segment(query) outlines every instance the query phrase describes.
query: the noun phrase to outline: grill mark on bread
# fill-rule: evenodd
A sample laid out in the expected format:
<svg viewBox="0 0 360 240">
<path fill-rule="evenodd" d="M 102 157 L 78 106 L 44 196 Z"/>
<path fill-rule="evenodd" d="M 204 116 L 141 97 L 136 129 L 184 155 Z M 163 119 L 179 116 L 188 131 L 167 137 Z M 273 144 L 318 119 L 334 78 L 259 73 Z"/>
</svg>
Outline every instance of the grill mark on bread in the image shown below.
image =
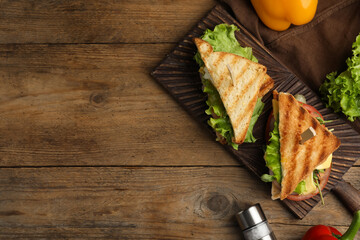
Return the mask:
<svg viewBox="0 0 360 240">
<path fill-rule="evenodd" d="M 246 112 L 249 111 L 254 108 L 255 105 L 257 100 L 256 97 L 253 97 L 249 104 L 242 110 L 242 112 Z M 239 117 L 236 119 L 234 119 L 234 125 L 237 126 L 238 126 L 243 118 L 241 117 L 244 115 L 240 114 L 239 113 Z M 251 120 L 251 117 L 250 117 L 247 124 L 248 125 Z M 244 137 L 245 139 L 246 134 L 246 132 Z"/>
<path fill-rule="evenodd" d="M 249 62 L 246 62 L 242 68 L 240 72 L 240 75 L 237 75 L 235 78 L 236 80 L 242 78 L 248 69 L 250 64 Z"/>
<path fill-rule="evenodd" d="M 303 170 L 302 175 L 306 177 L 305 175 L 310 171 L 309 167 L 309 163 L 310 165 L 312 159 L 310 158 L 312 157 L 316 158 L 317 157 L 312 154 L 311 154 L 313 150 L 318 144 L 317 144 L 319 140 L 317 142 L 314 140 L 318 139 L 322 139 L 321 141 L 321 145 L 319 146 L 326 146 L 322 144 L 324 143 L 324 139 L 320 136 L 321 134 L 317 129 L 319 125 L 319 124 L 318 120 L 314 119 L 308 111 L 306 109 L 306 114 L 310 115 L 311 118 L 310 125 L 315 131 L 316 133 L 316 137 L 315 135 L 314 139 L 310 139 L 308 143 L 305 143 L 306 149 L 305 148 L 306 153 L 305 158 L 305 162 L 306 164 L 304 169 Z M 303 107 L 300 108 L 303 109 Z M 320 157 L 318 156 L 317 156 L 318 158 Z M 315 167 L 317 166 L 312 166 Z"/>
<path fill-rule="evenodd" d="M 326 128 L 326 131 L 323 133 L 327 136 L 330 136 L 331 134 Z"/>
<path fill-rule="evenodd" d="M 213 52 L 212 46 L 207 42 L 201 39 L 197 38 L 194 41 L 207 68 L 212 78 L 212 83 L 217 89 L 223 102 L 230 119 L 239 118 L 240 113 L 244 114 L 241 121 L 233 125 L 235 142 L 240 144 L 244 141 L 256 102 L 259 95 L 259 91 L 261 86 L 265 81 L 266 67 L 247 59 L 231 53 L 219 52 Z M 231 71 L 227 68 L 228 64 L 233 64 Z M 231 74 L 235 75 L 231 83 L 229 78 Z M 248 111 L 244 113 L 244 108 Z M 257 78 L 253 78 L 255 74 Z M 247 88 L 247 92 L 243 91 Z"/>
<path fill-rule="evenodd" d="M 230 67 L 235 65 L 237 63 L 237 59 L 234 57 L 231 62 L 230 65 Z M 234 79 L 231 80 L 235 82 L 235 80 L 236 80 L 242 76 L 242 73 L 240 76 L 236 76 L 236 75 L 236 72 L 235 74 L 233 70 L 233 73 L 235 76 L 232 76 Z M 231 77 L 231 73 L 229 71 L 230 77 Z M 245 67 L 247 67 L 246 65 Z M 243 68 L 242 70 L 244 70 Z"/>
<path fill-rule="evenodd" d="M 245 129 L 247 129 L 242 134 L 238 136 L 235 133 L 236 142 L 243 142 L 246 136 L 246 135 L 251 119 L 257 99 L 258 99 L 259 87 L 260 81 L 259 83 L 260 78 L 264 76 L 265 73 L 259 70 L 256 74 L 252 74 L 250 79 L 244 89 L 248 89 L 252 84 L 257 84 L 256 91 L 255 89 L 256 93 L 253 96 L 248 103 L 248 104 L 244 110 L 244 108 L 239 110 L 241 112 L 237 115 L 240 116 L 246 116 L 246 120 L 245 121 L 244 120 L 242 126 L 240 121 L 244 119 L 240 117 L 238 117 L 235 121 L 235 125 L 236 127 L 241 126 Z M 238 95 L 242 96 L 245 91 L 241 91 L 243 92 Z"/>
<path fill-rule="evenodd" d="M 245 93 L 246 93 L 251 85 L 254 84 L 256 78 L 257 79 L 259 76 L 260 72 L 258 71 L 257 70 L 256 74 L 252 74 L 252 78 L 248 80 L 248 81 L 245 86 L 246 87 L 243 87 L 241 92 L 237 95 L 239 96 L 243 96 L 244 94 Z M 244 75 L 246 71 L 245 70 L 242 74 L 242 76 Z M 248 71 L 251 71 L 249 68 Z"/>
<path fill-rule="evenodd" d="M 313 118 L 311 118 L 311 125 L 314 130 L 316 130 L 316 129 L 319 125 L 319 124 L 318 120 L 317 120 Z"/>
<path fill-rule="evenodd" d="M 270 80 L 271 81 L 267 80 L 272 78 L 268 77 L 268 75 L 266 75 L 262 84 L 260 88 L 260 92 L 261 91 L 266 88 L 272 84 L 272 81 Z"/>
<path fill-rule="evenodd" d="M 223 54 L 219 52 L 218 53 L 216 60 L 215 61 L 214 60 L 212 64 L 215 69 L 222 60 Z"/>
<path fill-rule="evenodd" d="M 279 123 L 280 143 L 281 165 L 282 169 L 282 173 L 283 177 L 281 187 L 281 199 L 285 198 L 285 193 L 290 193 L 292 186 L 291 184 L 286 184 L 286 179 L 293 179 L 293 172 L 288 171 L 287 166 L 291 165 L 292 168 L 294 168 L 294 163 L 290 157 L 287 153 L 286 149 L 290 147 L 290 153 L 294 150 L 296 143 L 286 140 L 292 134 L 296 134 L 291 130 L 295 130 L 290 127 L 291 120 L 290 117 L 291 105 L 292 107 L 291 101 L 287 94 L 281 93 L 278 95 L 279 103 Z"/>
<path fill-rule="evenodd" d="M 237 136 L 237 141 L 236 138 L 234 142 L 239 144 L 243 143 L 244 140 L 246 136 L 247 132 L 248 131 L 244 131 L 240 136 Z M 256 103 L 257 99 L 255 96 L 252 101 L 247 105 L 246 110 L 249 111 L 251 110 L 249 109 L 253 109 Z M 238 126 L 243 119 L 240 114 L 240 116 L 236 121 L 235 126 Z M 249 125 L 251 120 L 251 116 L 249 117 L 248 117 L 245 124 L 245 125 L 247 129 Z"/>
<path fill-rule="evenodd" d="M 232 81 L 238 81 L 238 79 L 242 78 L 245 73 L 246 72 L 248 68 L 250 63 L 248 62 L 246 62 L 240 71 L 240 74 L 239 74 L 235 76 L 234 77 L 233 75 L 234 79 L 229 79 Z M 225 98 L 234 91 L 235 91 L 235 86 L 231 83 L 229 87 L 229 91 L 227 91 L 223 94 Z M 233 58 L 232 62 L 230 63 L 235 64 L 237 62 L 236 59 L 237 58 Z M 239 99 L 238 97 L 237 99 Z"/>
<path fill-rule="evenodd" d="M 241 70 L 240 69 L 240 74 L 239 74 L 235 76 L 232 77 L 236 78 L 234 80 L 238 82 L 239 82 L 238 79 L 242 78 L 246 72 L 246 71 L 250 70 L 247 68 L 249 68 L 250 62 L 246 62 L 243 66 Z M 235 57 L 234 59 L 236 60 Z"/>
<path fill-rule="evenodd" d="M 254 80 L 258 77 L 258 73 L 257 75 L 252 75 L 252 78 L 244 85 L 242 85 L 242 90 L 234 96 L 235 100 L 236 101 L 233 101 L 231 105 L 228 106 L 229 111 L 231 111 L 233 110 L 235 106 L 237 106 L 239 101 L 243 99 L 241 97 L 248 91 L 249 87 L 253 84 Z M 243 111 L 242 111 L 239 114 L 240 116 Z M 249 71 L 249 69 L 246 69 L 246 71 Z M 244 72 L 243 75 L 245 74 Z"/>
<path fill-rule="evenodd" d="M 230 88 L 228 90 L 230 91 L 225 91 L 227 92 L 223 93 L 223 97 L 224 99 L 228 97 L 229 93 L 232 93 L 230 92 L 234 91 L 234 86 L 231 85 L 227 88 Z"/>
<path fill-rule="evenodd" d="M 326 136 L 324 137 L 323 137 L 321 142 L 321 146 L 324 146 L 322 150 L 319 155 L 319 158 L 322 159 L 321 163 L 325 162 L 327 157 L 329 156 L 326 156 L 326 152 L 328 152 L 327 149 L 327 145 L 325 140 L 327 136 L 328 137 L 329 137 L 329 133 L 325 128 L 325 132 L 321 132 Z M 330 155 L 329 153 L 328 155 Z"/>
<path fill-rule="evenodd" d="M 212 66 L 215 68 L 217 68 L 218 65 L 222 60 L 224 56 L 225 55 L 221 52 L 217 52 L 215 56 L 215 54 L 213 55 L 215 59 L 216 60 L 212 61 Z M 227 75 L 226 71 L 229 71 L 225 68 L 223 68 L 223 70 L 218 79 L 219 81 L 216 82 L 216 88 L 220 88 L 222 86 L 223 80 L 224 80 L 226 75 Z"/>
<path fill-rule="evenodd" d="M 246 126 L 247 129 L 250 123 L 254 107 L 255 107 L 258 96 L 256 95 L 254 95 L 252 99 L 251 99 L 246 107 L 239 110 L 240 111 L 238 115 L 237 119 L 230 119 L 233 120 L 232 123 L 235 127 L 239 126 L 242 120 L 244 115 L 246 116 L 246 119 L 244 124 L 243 127 Z M 245 89 L 249 88 L 252 83 L 253 83 L 254 79 L 259 77 L 259 73 L 257 73 L 257 75 L 249 81 L 247 85 L 244 89 Z M 241 136 L 237 136 L 237 140 L 238 139 L 243 141 L 245 139 L 247 131 L 245 131 Z M 242 113 L 248 113 L 246 112 L 251 112 L 251 115 L 244 114 Z M 239 94 L 241 96 L 245 91 L 243 91 L 243 92 Z M 233 109 L 235 105 L 233 105 L 232 107 Z"/>
<path fill-rule="evenodd" d="M 305 151 L 306 151 L 305 156 L 305 160 L 306 158 L 305 162 L 308 163 L 311 161 L 312 153 L 312 147 L 313 149 L 312 145 L 313 141 L 311 139 L 307 141 L 311 141 L 311 143 L 306 144 Z M 310 165 L 306 164 L 304 169 L 303 170 L 302 175 L 304 176 L 303 179 L 305 179 L 305 176 L 309 170 L 309 166 Z"/>
<path fill-rule="evenodd" d="M 263 97 L 268 91 L 274 87 L 274 81 L 270 76 L 266 74 L 263 81 L 261 86 L 260 89 L 259 93 L 259 97 Z"/>
<path fill-rule="evenodd" d="M 247 107 L 242 109 L 239 109 L 240 113 L 237 115 L 244 116 L 245 116 L 245 120 L 241 122 L 239 116 L 236 121 L 235 125 L 239 128 L 240 127 L 247 130 L 239 134 L 235 134 L 236 142 L 243 142 L 246 136 L 247 131 L 249 126 L 256 102 L 258 98 L 260 83 L 261 79 L 265 76 L 265 72 L 258 68 L 256 74 L 251 74 L 251 76 L 248 82 L 247 86 L 244 87 L 244 89 L 248 89 L 253 83 L 255 89 L 254 89 L 249 92 L 252 92 L 248 101 Z M 245 95 L 243 90 L 243 92 L 239 95 Z"/>
<path fill-rule="evenodd" d="M 305 109 L 296 101 L 292 95 L 281 93 L 278 95 L 279 100 L 280 122 L 279 126 L 280 136 L 281 163 L 283 174 L 281 193 L 280 199 L 283 199 L 293 192 L 298 184 L 300 182 L 312 173 L 315 168 L 326 160 L 327 157 L 339 147 L 340 141 L 330 132 L 324 127 Z M 299 144 L 298 140 L 299 134 L 308 129 L 310 126 L 313 127 L 317 134 L 302 145 Z M 294 144 L 299 147 L 300 151 L 294 152 L 295 147 Z M 276 91 L 274 94 L 274 99 L 276 96 Z M 282 160 L 286 157 L 286 161 Z M 294 165 L 292 161 L 296 161 Z"/>
<path fill-rule="evenodd" d="M 225 77 L 226 76 L 222 75 L 219 77 L 219 82 L 216 82 L 216 85 L 213 85 L 217 88 L 220 88 Z"/>
<path fill-rule="evenodd" d="M 209 44 L 200 44 L 205 40 L 203 40 L 199 38 L 193 38 L 193 42 L 195 42 L 196 46 L 197 46 L 199 51 L 201 50 L 201 54 L 203 55 L 202 58 L 204 57 L 208 57 L 211 53 L 212 51 L 213 53 L 213 49 L 211 45 Z"/>
<path fill-rule="evenodd" d="M 325 156 L 325 153 L 326 147 L 323 149 L 322 150 L 319 155 L 319 158 L 324 159 L 322 162 L 323 162 L 327 159 L 325 158 L 329 156 Z M 322 144 L 324 144 L 324 140 L 323 139 Z"/>
<path fill-rule="evenodd" d="M 298 129 L 301 129 L 302 121 L 306 120 L 305 119 L 306 112 L 307 112 L 303 107 L 299 106 L 299 113 L 300 121 L 298 123 Z M 300 132 L 300 138 L 301 140 L 301 136 L 302 132 Z"/>
<path fill-rule="evenodd" d="M 299 119 L 297 128 L 291 130 L 295 131 L 295 133 L 296 139 L 299 138 L 299 129 L 301 129 L 301 123 L 304 119 L 304 115 L 300 113 L 302 112 L 300 110 L 298 111 L 292 111 L 293 113 L 289 119 L 289 120 L 293 118 L 295 119 Z M 286 109 L 289 109 L 290 112 L 292 110 L 290 109 L 301 108 L 297 105 L 296 104 L 294 98 L 290 95 L 286 95 L 287 99 L 288 97 L 287 105 L 288 105 Z M 300 143 L 295 141 L 292 147 L 292 148 L 291 152 L 295 154 L 295 160 L 299 150 L 300 144 Z M 291 163 L 294 169 L 297 169 L 299 166 L 298 162 L 296 161 L 292 161 Z M 286 121 L 289 122 L 289 125 L 294 124 L 292 121 Z M 291 127 L 288 128 L 291 129 Z"/>
<path fill-rule="evenodd" d="M 313 156 L 312 151 L 313 153 L 314 143 L 315 138 L 310 139 L 304 143 L 305 147 L 305 155 L 304 166 L 303 170 L 301 174 L 303 176 L 301 180 L 304 180 L 310 172 L 311 175 L 310 162 L 311 164 L 311 157 Z M 305 115 L 309 115 L 309 114 L 305 109 L 304 112 L 304 118 L 305 116 Z M 316 132 L 316 126 L 312 125 L 313 128 Z M 312 124 L 313 123 L 313 119 L 311 119 Z M 307 129 L 306 127 L 305 132 Z M 301 109 L 303 109 L 302 106 Z"/>
<path fill-rule="evenodd" d="M 300 107 L 300 110 L 301 114 L 305 114 L 305 110 L 306 111 L 303 107 Z"/>
<path fill-rule="evenodd" d="M 279 99 L 278 94 L 278 93 L 275 89 L 273 92 L 273 99 L 278 100 L 279 100 L 278 97 Z"/>
<path fill-rule="evenodd" d="M 232 88 L 235 86 L 236 83 L 235 82 L 237 78 L 237 77 L 232 75 L 231 73 L 235 74 L 232 68 L 230 73 L 230 70 L 228 68 L 228 66 L 227 65 L 224 69 L 224 71 L 221 75 L 222 77 L 219 85 L 226 84 L 222 82 L 225 78 L 225 76 L 229 76 L 230 83 L 226 83 L 230 85 L 229 88 L 231 87 Z M 231 63 L 229 64 L 230 68 L 237 62 L 237 58 L 233 56 L 232 59 Z M 229 92 L 230 91 L 226 91 L 224 94 L 224 98 L 226 98 L 228 96 Z M 224 54 L 221 54 L 219 57 L 221 60 L 224 56 Z"/>
<path fill-rule="evenodd" d="M 293 98 L 288 94 L 286 95 L 288 99 L 288 100 L 291 104 L 295 103 L 296 100 Z"/>
</svg>

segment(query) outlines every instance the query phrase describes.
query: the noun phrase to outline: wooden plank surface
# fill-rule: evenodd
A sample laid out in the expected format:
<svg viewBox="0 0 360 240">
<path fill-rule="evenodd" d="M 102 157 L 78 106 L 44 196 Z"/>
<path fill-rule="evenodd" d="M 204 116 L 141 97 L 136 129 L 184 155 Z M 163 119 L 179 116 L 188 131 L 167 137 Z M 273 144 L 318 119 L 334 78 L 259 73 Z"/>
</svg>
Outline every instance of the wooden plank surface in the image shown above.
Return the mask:
<svg viewBox="0 0 360 240">
<path fill-rule="evenodd" d="M 282 239 L 297 240 L 315 220 L 319 224 L 331 224 L 343 231 L 350 218 L 343 206 L 331 195 L 325 198 L 326 206 L 319 205 L 300 222 L 291 216 L 279 201 L 269 200 L 269 188 L 259 180 L 255 179 L 242 167 L 139 167 L 53 168 L 42 168 L 9 168 L 0 170 L 0 227 L 0 236 L 5 238 L 9 236 L 36 238 L 45 238 L 50 235 L 67 239 L 82 238 L 161 239 L 239 239 L 239 229 L 233 214 L 249 204 L 253 204 L 255 199 L 261 203 L 276 234 Z M 359 168 L 354 168 L 347 176 L 360 174 Z M 360 183 L 356 182 L 355 186 L 359 188 Z M 290 236 L 287 232 L 293 232 Z"/>
<path fill-rule="evenodd" d="M 193 0 L 170 1 L 166 0 L 148 1 L 138 0 L 120 0 L 116 1 L 102 0 L 98 1 L 94 0 L 83 1 L 79 0 L 71 1 L 28 1 L 24 0 L 16 1 L 6 0 L 0 2 L 0 43 L 123 43 L 149 43 L 176 42 L 186 34 L 188 30 L 210 10 L 215 4 L 215 0 L 197 0 L 195 5 Z"/>
<path fill-rule="evenodd" d="M 3 45 L 0 51 L 0 102 L 0 134 L 7 137 L 0 139 L 0 166 L 91 165 L 232 165 L 239 163 L 233 159 L 215 142 L 210 134 L 201 128 L 154 80 L 150 75 L 151 69 L 175 46 L 171 44 L 143 44 L 77 45 Z M 187 159 L 182 156 L 192 156 Z"/>
<path fill-rule="evenodd" d="M 321 223 L 335 226 L 343 232 L 352 217 L 331 192 L 325 199 L 326 206 L 318 205 L 301 221 L 294 218 L 280 203 L 269 199 L 269 186 L 262 183 L 229 154 L 197 123 L 150 77 L 150 73 L 174 46 L 215 4 L 215 0 L 183 1 L 158 0 L 80 1 L 46 1 L 2 0 L 0 6 L 0 239 L 88 239 L 239 239 L 239 231 L 233 214 L 248 204 L 261 203 L 279 239 L 299 239 L 310 226 Z M 359 189 L 360 161 L 343 177 Z"/>
</svg>

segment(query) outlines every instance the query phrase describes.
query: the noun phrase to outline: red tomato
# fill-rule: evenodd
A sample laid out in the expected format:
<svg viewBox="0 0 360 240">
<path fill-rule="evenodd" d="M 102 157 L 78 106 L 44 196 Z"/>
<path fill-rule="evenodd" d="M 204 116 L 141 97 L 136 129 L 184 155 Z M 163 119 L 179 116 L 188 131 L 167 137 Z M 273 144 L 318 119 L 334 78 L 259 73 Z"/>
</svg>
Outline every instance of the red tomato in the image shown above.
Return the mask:
<svg viewBox="0 0 360 240">
<path fill-rule="evenodd" d="M 318 189 L 313 193 L 305 195 L 292 194 L 287 197 L 287 199 L 294 201 L 300 201 L 305 200 L 311 198 L 319 193 Z M 330 175 L 331 169 L 331 167 L 327 169 L 324 171 L 325 172 L 320 174 L 319 181 L 320 189 L 323 190 L 327 183 Z M 266 132 L 266 141 L 268 142 L 270 137 L 269 134 L 273 129 L 274 122 L 275 120 L 273 116 L 273 112 L 271 112 L 267 121 Z M 316 110 L 313 106 L 299 102 L 303 108 L 304 107 L 313 117 L 321 117 L 323 120 L 323 117 L 318 110 Z"/>
<path fill-rule="evenodd" d="M 272 111 L 269 115 L 267 122 L 266 128 L 265 132 L 266 142 L 269 142 L 270 137 L 269 135 L 272 130 L 273 132 L 274 123 L 275 121 L 274 116 Z"/>
<path fill-rule="evenodd" d="M 316 117 L 320 117 L 324 120 L 323 116 L 321 115 L 319 111 L 314 108 L 313 106 L 299 102 L 303 108 L 305 108 L 312 116 L 316 118 Z"/>
</svg>

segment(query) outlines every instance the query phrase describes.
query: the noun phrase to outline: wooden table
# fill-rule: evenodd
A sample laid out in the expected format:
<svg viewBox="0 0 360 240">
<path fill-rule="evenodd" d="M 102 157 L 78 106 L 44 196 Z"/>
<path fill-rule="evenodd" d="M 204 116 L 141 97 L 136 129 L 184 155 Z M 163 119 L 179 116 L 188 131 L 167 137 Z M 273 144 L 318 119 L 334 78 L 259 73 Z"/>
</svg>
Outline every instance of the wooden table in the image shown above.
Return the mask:
<svg viewBox="0 0 360 240">
<path fill-rule="evenodd" d="M 318 205 L 302 220 L 295 219 L 280 202 L 270 200 L 269 186 L 264 184 L 239 163 L 175 102 L 149 74 L 190 29 L 198 21 L 217 3 L 213 0 L 192 0 L 172 1 L 168 0 L 72 1 L 49 1 L 1 0 L 0 6 L 0 239 L 31 239 L 85 239 L 89 238 L 110 239 L 239 239 L 239 231 L 234 214 L 249 204 L 260 202 L 279 240 L 299 239 L 312 224 L 329 224 L 344 232 L 352 217 L 331 192 L 325 199 L 325 206 Z M 359 189 L 360 161 L 343 177 Z"/>
</svg>

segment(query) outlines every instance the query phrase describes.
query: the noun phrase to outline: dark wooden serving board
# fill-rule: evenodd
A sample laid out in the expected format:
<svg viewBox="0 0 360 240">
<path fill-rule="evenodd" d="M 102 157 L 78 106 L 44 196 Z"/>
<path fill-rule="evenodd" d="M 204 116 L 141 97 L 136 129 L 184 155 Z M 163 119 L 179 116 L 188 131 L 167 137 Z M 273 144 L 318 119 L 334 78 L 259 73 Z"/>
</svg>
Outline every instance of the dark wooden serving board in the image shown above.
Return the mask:
<svg viewBox="0 0 360 240">
<path fill-rule="evenodd" d="M 280 92 L 288 92 L 292 94 L 301 94 L 305 96 L 308 103 L 318 109 L 325 119 L 334 121 L 326 125 L 329 129 L 334 128 L 333 133 L 340 138 L 342 143 L 340 147 L 333 155 L 333 162 L 332 171 L 328 183 L 323 192 L 325 196 L 337 183 L 347 171 L 356 161 L 360 155 L 360 137 L 356 131 L 344 120 L 323 105 L 319 97 L 307 86 L 281 63 L 263 46 L 238 23 L 222 5 L 216 5 L 208 15 L 201 20 L 196 25 L 164 60 L 160 64 L 152 73 L 153 77 L 171 94 L 180 105 L 204 127 L 208 129 L 213 136 L 215 142 L 215 134 L 207 123 L 209 116 L 205 114 L 206 104 L 206 96 L 201 89 L 202 86 L 198 71 L 199 67 L 193 59 L 193 57 L 196 52 L 196 47 L 192 41 L 192 38 L 201 36 L 206 29 L 212 29 L 217 25 L 222 23 L 233 24 L 237 26 L 240 30 L 236 34 L 237 39 L 242 46 L 247 46 L 252 47 L 254 55 L 258 58 L 259 62 L 267 67 L 268 73 L 275 81 L 275 89 Z M 223 146 L 229 151 L 250 170 L 257 176 L 260 176 L 267 171 L 263 158 L 265 141 L 265 127 L 267 118 L 271 110 L 271 102 L 272 96 L 271 91 L 262 98 L 266 105 L 254 128 L 254 136 L 258 139 L 256 143 L 250 144 L 242 144 L 237 151 L 226 145 Z M 286 200 L 282 201 L 289 209 L 293 214 L 299 218 L 303 218 L 320 200 L 320 196 L 316 196 L 310 199 L 298 202 Z"/>
</svg>

